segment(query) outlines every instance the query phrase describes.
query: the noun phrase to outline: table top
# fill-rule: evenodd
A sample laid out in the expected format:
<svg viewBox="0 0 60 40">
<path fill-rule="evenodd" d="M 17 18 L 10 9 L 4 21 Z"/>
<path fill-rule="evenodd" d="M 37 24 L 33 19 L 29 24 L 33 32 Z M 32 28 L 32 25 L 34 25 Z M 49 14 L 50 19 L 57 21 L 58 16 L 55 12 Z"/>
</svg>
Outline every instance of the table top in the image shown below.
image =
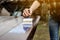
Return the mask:
<svg viewBox="0 0 60 40">
<path fill-rule="evenodd" d="M 3 17 L 0 17 L 0 40 L 26 40 L 28 37 L 33 27 L 32 27 L 27 31 L 24 30 L 22 24 L 23 17 L 22 19 L 22 17 L 14 18 L 13 16 L 9 17 L 5 16 L 1 16 Z"/>
</svg>

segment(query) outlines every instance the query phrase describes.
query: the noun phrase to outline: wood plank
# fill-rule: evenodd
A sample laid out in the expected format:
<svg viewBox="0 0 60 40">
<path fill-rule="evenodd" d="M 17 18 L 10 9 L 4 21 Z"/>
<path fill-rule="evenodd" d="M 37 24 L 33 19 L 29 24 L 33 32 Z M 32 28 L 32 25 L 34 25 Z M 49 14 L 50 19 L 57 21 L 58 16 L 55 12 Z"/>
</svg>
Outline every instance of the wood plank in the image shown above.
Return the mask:
<svg viewBox="0 0 60 40">
<path fill-rule="evenodd" d="M 20 33 L 22 32 L 17 33 L 11 32 L 13 33 L 8 33 L 1 37 L 0 36 L 0 40 L 27 40 L 29 35 L 30 35 L 30 34 L 32 30 L 32 28 L 29 29 L 31 30 L 24 32 L 26 33 Z"/>
<path fill-rule="evenodd" d="M 10 32 L 12 29 L 10 29 L 10 31 L 8 33 L 6 33 L 4 35 L 0 36 L 0 40 L 29 40 L 32 39 L 35 32 L 34 30 L 37 29 L 34 27 L 32 26 L 28 31 L 25 32 L 25 33 L 22 33 L 20 32 L 22 30 L 20 29 L 21 28 L 21 25 L 20 24 L 16 26 L 15 24 L 17 23 L 13 24 L 14 22 L 10 22 L 10 23 L 13 23 L 9 25 L 12 25 L 12 24 L 15 25 L 15 27 L 14 28 L 17 28 L 18 27 L 18 29 L 14 29 L 17 30 L 17 32 Z M 36 21 L 34 21 L 34 23 L 38 22 L 39 21 L 40 17 L 36 19 Z M 17 22 L 18 23 L 19 22 L 20 23 L 20 22 L 19 22 L 22 19 L 20 18 L 20 20 L 19 21 L 15 20 L 15 22 Z M 5 21 L 5 24 L 9 20 Z M 4 28 L 4 31 L 6 28 Z M 2 17 L 4 19 L 4 17 Z M 14 21 L 14 19 L 12 19 Z M 8 26 L 7 28 L 9 28 Z M 37 25 L 36 26 L 37 27 Z M 0 32 L 1 33 L 1 31 Z M 0 17 L 1 18 L 1 17 Z M 12 18 L 13 18 L 13 17 Z M 11 19 L 11 18 L 10 18 Z M 10 20 L 11 21 L 11 20 Z M 1 24 L 1 23 L 0 23 Z M 22 24 L 22 23 L 21 24 Z M 1 26 L 1 25 L 0 25 Z M 5 25 L 6 26 L 6 25 Z M 20 30 L 20 31 L 19 30 Z M 6 32 L 6 31 L 5 31 Z M 32 37 L 32 38 L 31 37 Z"/>
<path fill-rule="evenodd" d="M 6 33 L 10 30 L 15 27 L 21 23 L 22 23 L 22 17 L 18 17 L 20 18 L 15 18 L 17 19 L 14 18 L 10 20 L 4 21 L 3 20 L 0 24 L 0 36 L 1 36 Z M 6 19 L 4 18 L 2 17 L 2 19 Z"/>
<path fill-rule="evenodd" d="M 7 17 L 7 16 L 6 17 L 4 16 L 4 17 L 0 17 L 1 20 L 0 20 L 1 23 L 0 23 L 0 40 L 27 40 L 28 36 L 29 36 L 33 28 L 32 27 L 27 31 L 25 33 L 22 33 L 19 30 L 21 30 L 20 28 L 21 28 L 21 25 L 20 25 L 22 20 L 22 17 L 20 17 L 16 19 L 14 17 Z M 14 33 L 13 31 L 12 33 L 9 32 L 11 31 L 13 28 L 16 28 L 17 26 L 20 26 L 18 27 L 19 29 L 18 30 L 16 29 L 15 30 L 19 31 L 19 33 L 18 32 Z M 3 20 L 3 19 L 5 19 Z M 1 21 L 2 20 L 2 22 Z M 10 20 L 9 19 L 10 19 Z M 4 20 L 5 20 L 5 21 Z M 6 21 L 7 20 L 7 21 Z M 3 21 L 4 21 L 4 22 Z M 10 25 L 9 25 L 10 24 Z"/>
</svg>

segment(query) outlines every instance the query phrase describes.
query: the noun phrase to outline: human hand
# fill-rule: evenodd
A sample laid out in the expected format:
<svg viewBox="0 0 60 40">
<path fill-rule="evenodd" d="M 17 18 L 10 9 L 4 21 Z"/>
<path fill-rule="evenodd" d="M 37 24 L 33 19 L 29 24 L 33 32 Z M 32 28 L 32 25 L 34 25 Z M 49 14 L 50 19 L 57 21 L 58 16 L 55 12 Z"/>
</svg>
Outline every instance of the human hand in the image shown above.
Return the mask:
<svg viewBox="0 0 60 40">
<path fill-rule="evenodd" d="M 23 10 L 23 17 L 28 17 L 32 15 L 32 10 L 31 10 L 27 8 Z"/>
</svg>

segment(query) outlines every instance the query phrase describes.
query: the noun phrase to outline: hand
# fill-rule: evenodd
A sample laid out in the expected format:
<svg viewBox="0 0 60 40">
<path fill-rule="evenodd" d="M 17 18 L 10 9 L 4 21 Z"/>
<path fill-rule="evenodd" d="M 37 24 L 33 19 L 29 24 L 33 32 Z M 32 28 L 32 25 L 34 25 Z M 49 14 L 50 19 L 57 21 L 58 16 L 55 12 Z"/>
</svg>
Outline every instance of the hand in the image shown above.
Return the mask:
<svg viewBox="0 0 60 40">
<path fill-rule="evenodd" d="M 23 17 L 28 17 L 32 15 L 32 11 L 27 8 L 25 9 L 24 9 L 23 13 Z"/>
</svg>

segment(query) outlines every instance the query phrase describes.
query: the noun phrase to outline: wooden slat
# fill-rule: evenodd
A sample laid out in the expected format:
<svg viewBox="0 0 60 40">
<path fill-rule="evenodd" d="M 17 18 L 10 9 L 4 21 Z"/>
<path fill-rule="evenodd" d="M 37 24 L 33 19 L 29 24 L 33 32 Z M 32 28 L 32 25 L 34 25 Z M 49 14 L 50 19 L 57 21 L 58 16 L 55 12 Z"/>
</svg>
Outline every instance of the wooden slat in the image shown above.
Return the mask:
<svg viewBox="0 0 60 40">
<path fill-rule="evenodd" d="M 7 21 L 2 21 L 0 24 L 0 36 L 1 36 L 6 33 L 10 30 L 18 25 L 22 22 L 22 17 L 17 18 L 15 19 L 16 18 L 9 20 L 8 18 Z M 3 18 L 2 16 L 2 18 L 1 21 Z M 5 19 L 5 18 L 4 17 L 4 19 Z"/>
</svg>

